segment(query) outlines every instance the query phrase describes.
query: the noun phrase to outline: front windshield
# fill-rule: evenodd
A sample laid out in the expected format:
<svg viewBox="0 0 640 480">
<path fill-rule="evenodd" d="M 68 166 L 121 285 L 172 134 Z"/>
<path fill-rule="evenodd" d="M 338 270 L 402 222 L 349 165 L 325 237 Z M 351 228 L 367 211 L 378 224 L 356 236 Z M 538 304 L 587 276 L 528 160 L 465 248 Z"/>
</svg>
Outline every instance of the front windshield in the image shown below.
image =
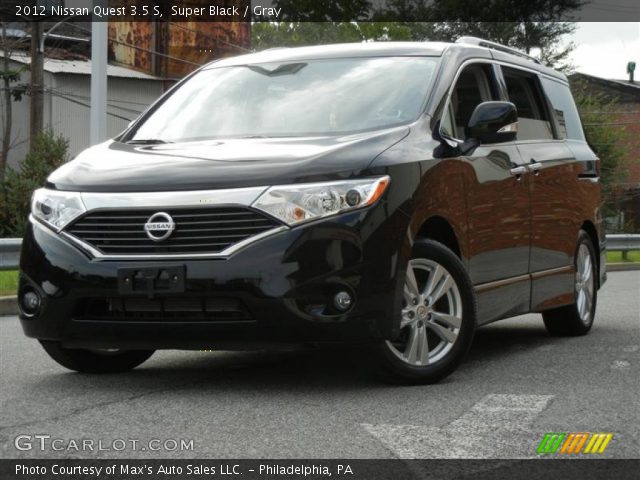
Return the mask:
<svg viewBox="0 0 640 480">
<path fill-rule="evenodd" d="M 375 129 L 406 123 L 415 120 L 419 114 L 437 64 L 437 59 L 430 57 L 375 57 L 272 63 L 203 69 L 175 91 L 138 127 L 130 141 L 145 141 L 172 142 L 201 140 L 224 137 L 268 137 L 342 134 Z"/>
</svg>

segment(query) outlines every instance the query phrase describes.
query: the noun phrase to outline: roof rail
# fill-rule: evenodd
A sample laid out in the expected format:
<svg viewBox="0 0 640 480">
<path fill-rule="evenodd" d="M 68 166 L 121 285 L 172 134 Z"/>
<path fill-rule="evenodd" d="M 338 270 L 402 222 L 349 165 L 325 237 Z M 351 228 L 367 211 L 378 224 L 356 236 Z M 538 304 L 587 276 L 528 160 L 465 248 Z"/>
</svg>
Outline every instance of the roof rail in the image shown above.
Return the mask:
<svg viewBox="0 0 640 480">
<path fill-rule="evenodd" d="M 542 64 L 540 60 L 519 50 L 494 42 L 476 37 L 469 36 L 465 36 L 457 39 L 455 43 L 460 44 L 474 45 L 484 47 L 525 58 L 538 64 Z"/>
</svg>

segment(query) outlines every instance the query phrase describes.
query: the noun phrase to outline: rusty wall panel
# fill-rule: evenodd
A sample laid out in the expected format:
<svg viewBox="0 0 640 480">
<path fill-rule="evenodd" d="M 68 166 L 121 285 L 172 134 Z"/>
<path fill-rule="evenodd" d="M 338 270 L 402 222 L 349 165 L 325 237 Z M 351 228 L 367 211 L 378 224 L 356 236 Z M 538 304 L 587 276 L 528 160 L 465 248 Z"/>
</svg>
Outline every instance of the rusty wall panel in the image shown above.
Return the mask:
<svg viewBox="0 0 640 480">
<path fill-rule="evenodd" d="M 109 22 L 109 61 L 153 75 L 168 78 L 181 78 L 203 64 L 219 58 L 246 53 L 250 47 L 250 23 L 222 21 L 218 22 L 188 21 L 180 22 L 157 21 L 159 22 Z M 208 7 L 211 0 L 186 0 L 180 6 Z M 218 0 L 215 5 L 244 5 L 249 0 Z M 130 3 L 130 0 L 108 0 L 111 6 Z M 226 20 L 224 16 L 215 19 Z"/>
<path fill-rule="evenodd" d="M 109 44 L 108 48 L 109 54 L 109 61 L 118 64 L 132 68 L 153 75 L 155 74 L 154 55 L 152 53 L 155 49 L 155 33 L 156 27 L 154 23 L 148 22 L 109 22 L 108 28 Z"/>
<path fill-rule="evenodd" d="M 171 58 L 165 59 L 163 63 L 164 68 L 160 74 L 171 78 L 184 76 L 200 65 L 219 58 L 246 53 L 250 43 L 250 24 L 243 22 L 175 22 L 168 25 L 168 32 L 166 32 L 166 51 Z"/>
</svg>

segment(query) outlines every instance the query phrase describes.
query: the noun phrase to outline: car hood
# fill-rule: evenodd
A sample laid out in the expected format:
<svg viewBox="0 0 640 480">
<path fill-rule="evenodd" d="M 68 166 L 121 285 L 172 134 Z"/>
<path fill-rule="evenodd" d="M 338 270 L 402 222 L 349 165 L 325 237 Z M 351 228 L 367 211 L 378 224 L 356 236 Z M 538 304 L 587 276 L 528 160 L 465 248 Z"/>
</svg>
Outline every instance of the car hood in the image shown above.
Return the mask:
<svg viewBox="0 0 640 480">
<path fill-rule="evenodd" d="M 61 190 L 103 192 L 194 190 L 259 186 L 349 178 L 361 174 L 379 154 L 399 141 L 409 133 L 409 127 L 403 126 L 384 130 L 337 137 L 328 136 L 318 137 L 221 139 L 196 142 L 149 145 L 134 145 L 109 141 L 86 150 L 73 160 L 52 173 L 47 182 L 47 187 Z"/>
</svg>

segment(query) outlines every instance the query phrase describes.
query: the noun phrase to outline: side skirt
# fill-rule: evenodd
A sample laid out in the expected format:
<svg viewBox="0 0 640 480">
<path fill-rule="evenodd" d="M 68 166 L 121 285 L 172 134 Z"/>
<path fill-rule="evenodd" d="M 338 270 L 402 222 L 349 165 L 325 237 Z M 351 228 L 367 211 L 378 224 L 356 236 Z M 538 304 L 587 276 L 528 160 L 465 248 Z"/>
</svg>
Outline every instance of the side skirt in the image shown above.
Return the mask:
<svg viewBox="0 0 640 480">
<path fill-rule="evenodd" d="M 474 286 L 477 302 L 478 324 L 483 325 L 498 320 L 532 312 L 539 312 L 573 303 L 574 299 L 575 268 L 571 265 L 564 267 L 556 268 Z"/>
</svg>

